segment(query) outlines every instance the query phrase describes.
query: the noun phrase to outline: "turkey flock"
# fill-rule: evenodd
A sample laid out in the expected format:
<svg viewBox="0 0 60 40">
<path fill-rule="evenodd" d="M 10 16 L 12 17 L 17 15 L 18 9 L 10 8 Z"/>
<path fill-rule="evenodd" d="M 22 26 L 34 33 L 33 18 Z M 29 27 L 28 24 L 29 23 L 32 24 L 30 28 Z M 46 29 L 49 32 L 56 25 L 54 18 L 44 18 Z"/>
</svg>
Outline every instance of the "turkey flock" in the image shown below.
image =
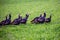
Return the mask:
<svg viewBox="0 0 60 40">
<path fill-rule="evenodd" d="M 24 18 L 22 18 L 22 17 L 19 13 L 18 17 L 19 18 L 17 18 L 12 21 L 11 20 L 11 15 L 10 13 L 7 17 L 6 15 L 6 19 L 0 22 L 0 26 L 7 25 L 17 25 L 22 24 L 26 24 L 29 16 L 29 14 L 26 14 Z M 46 13 L 44 11 L 43 16 L 41 13 L 40 16 L 34 18 L 34 19 L 30 21 L 32 24 L 40 24 L 41 22 L 41 24 L 45 22 L 46 23 L 52 22 L 51 21 L 51 14 L 50 17 L 46 18 Z"/>
</svg>

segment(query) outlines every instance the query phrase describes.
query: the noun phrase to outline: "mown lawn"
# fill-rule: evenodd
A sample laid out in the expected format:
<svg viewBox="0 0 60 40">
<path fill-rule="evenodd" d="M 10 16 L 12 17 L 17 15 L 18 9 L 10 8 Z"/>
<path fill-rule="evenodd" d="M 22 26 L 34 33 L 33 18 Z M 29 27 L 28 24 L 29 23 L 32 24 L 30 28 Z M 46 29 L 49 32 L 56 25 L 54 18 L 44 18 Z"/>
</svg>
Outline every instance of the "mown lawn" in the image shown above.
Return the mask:
<svg viewBox="0 0 60 40">
<path fill-rule="evenodd" d="M 17 19 L 18 14 L 20 14 L 24 17 L 27 12 L 31 15 L 29 16 L 26 26 L 25 24 L 15 25 L 8 25 L 0 27 L 0 40 L 60 40 L 60 0 L 0 0 L 0 22 L 6 18 L 4 17 L 10 13 L 11 13 L 12 17 L 12 22 L 16 17 Z M 51 13 L 52 15 L 52 21 L 50 23 L 38 24 L 31 24 L 30 21 L 37 16 L 38 16 L 42 13 L 43 15 L 44 10 L 46 13 L 48 18 Z"/>
</svg>

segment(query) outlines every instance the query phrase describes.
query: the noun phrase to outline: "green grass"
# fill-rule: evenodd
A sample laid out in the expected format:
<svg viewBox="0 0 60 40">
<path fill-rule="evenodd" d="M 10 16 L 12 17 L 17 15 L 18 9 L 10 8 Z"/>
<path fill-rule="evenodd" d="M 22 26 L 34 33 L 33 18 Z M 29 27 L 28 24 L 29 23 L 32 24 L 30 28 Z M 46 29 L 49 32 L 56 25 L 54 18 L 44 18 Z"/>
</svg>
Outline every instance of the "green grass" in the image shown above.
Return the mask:
<svg viewBox="0 0 60 40">
<path fill-rule="evenodd" d="M 28 21 L 26 25 L 22 24 L 18 25 L 10 25 L 2 26 L 0 29 L 0 40 L 60 40 L 60 0 L 15 0 L 17 1 L 13 0 L 0 0 L 0 21 L 4 20 L 6 15 L 8 15 L 10 12 L 12 15 L 12 19 L 13 21 L 16 17 L 17 19 L 17 17 L 19 13 L 24 17 L 27 12 L 30 14 Z M 48 18 L 51 13 L 52 15 L 52 19 L 51 23 L 37 24 L 31 24 L 30 22 L 34 17 L 38 16 L 45 11 L 47 14 L 47 16 Z"/>
</svg>

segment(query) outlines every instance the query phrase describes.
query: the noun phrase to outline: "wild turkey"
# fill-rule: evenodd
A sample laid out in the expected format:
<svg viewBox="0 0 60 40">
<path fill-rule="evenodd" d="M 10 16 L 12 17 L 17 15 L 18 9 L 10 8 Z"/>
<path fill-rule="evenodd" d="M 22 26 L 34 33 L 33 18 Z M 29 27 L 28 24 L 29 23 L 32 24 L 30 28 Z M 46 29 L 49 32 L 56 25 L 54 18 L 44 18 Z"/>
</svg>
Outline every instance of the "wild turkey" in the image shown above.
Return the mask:
<svg viewBox="0 0 60 40">
<path fill-rule="evenodd" d="M 32 23 L 38 24 L 38 22 L 39 24 L 38 19 L 43 16 L 42 15 L 41 13 L 39 17 L 35 17 L 31 22 Z"/>
<path fill-rule="evenodd" d="M 14 20 L 11 24 L 15 25 L 19 25 L 21 23 L 22 17 L 19 15 L 18 14 L 18 18 Z"/>
<path fill-rule="evenodd" d="M 45 21 L 46 13 L 44 13 L 44 15 L 38 18 L 38 22 L 40 23 L 44 23 Z"/>
<path fill-rule="evenodd" d="M 51 14 L 50 17 L 45 19 L 46 24 L 47 23 L 51 22 Z"/>
<path fill-rule="evenodd" d="M 6 19 L 0 22 L 0 25 L 9 25 L 11 22 L 11 14 L 9 14 L 9 18 L 8 19 L 6 15 Z"/>
<path fill-rule="evenodd" d="M 29 16 L 29 13 L 28 15 L 27 13 L 25 18 L 22 18 L 21 23 L 22 24 L 26 24 Z"/>
<path fill-rule="evenodd" d="M 5 25 L 9 25 L 11 22 L 11 15 L 10 13 L 8 18 L 7 16 L 6 19 Z"/>
</svg>

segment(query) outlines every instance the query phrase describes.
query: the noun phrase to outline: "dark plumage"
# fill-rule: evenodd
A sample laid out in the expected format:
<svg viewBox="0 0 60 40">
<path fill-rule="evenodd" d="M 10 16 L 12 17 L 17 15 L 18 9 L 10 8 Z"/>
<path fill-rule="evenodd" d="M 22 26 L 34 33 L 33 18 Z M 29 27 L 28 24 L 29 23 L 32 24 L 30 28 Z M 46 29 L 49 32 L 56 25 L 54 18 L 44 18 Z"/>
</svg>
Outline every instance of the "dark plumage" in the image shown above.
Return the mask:
<svg viewBox="0 0 60 40">
<path fill-rule="evenodd" d="M 8 19 L 6 16 L 6 20 L 5 25 L 9 25 L 11 22 L 11 15 L 10 13 Z"/>
<path fill-rule="evenodd" d="M 25 18 L 22 18 L 21 23 L 22 24 L 26 24 L 29 16 L 29 13 L 28 15 L 27 13 Z"/>
<path fill-rule="evenodd" d="M 18 18 L 14 20 L 11 24 L 15 25 L 19 25 L 21 23 L 22 17 L 19 15 L 18 14 Z"/>
<path fill-rule="evenodd" d="M 32 23 L 38 24 L 39 23 L 38 20 L 41 16 L 42 18 L 42 13 L 39 17 L 35 17 L 31 22 Z"/>
<path fill-rule="evenodd" d="M 50 17 L 45 19 L 46 24 L 47 23 L 51 22 L 51 14 Z"/>
<path fill-rule="evenodd" d="M 44 13 L 44 15 L 38 18 L 38 22 L 40 23 L 44 23 L 45 21 L 46 13 Z"/>
<path fill-rule="evenodd" d="M 11 22 L 11 15 L 10 13 L 8 19 L 6 15 L 6 19 L 0 22 L 0 25 L 9 25 Z"/>
<path fill-rule="evenodd" d="M 0 25 L 1 27 L 1 22 Z"/>
<path fill-rule="evenodd" d="M 39 23 L 38 20 L 39 17 L 34 18 L 31 22 L 32 23 L 37 23 L 35 24 Z"/>
<path fill-rule="evenodd" d="M 46 17 L 46 13 L 44 11 L 44 17 Z"/>
</svg>

